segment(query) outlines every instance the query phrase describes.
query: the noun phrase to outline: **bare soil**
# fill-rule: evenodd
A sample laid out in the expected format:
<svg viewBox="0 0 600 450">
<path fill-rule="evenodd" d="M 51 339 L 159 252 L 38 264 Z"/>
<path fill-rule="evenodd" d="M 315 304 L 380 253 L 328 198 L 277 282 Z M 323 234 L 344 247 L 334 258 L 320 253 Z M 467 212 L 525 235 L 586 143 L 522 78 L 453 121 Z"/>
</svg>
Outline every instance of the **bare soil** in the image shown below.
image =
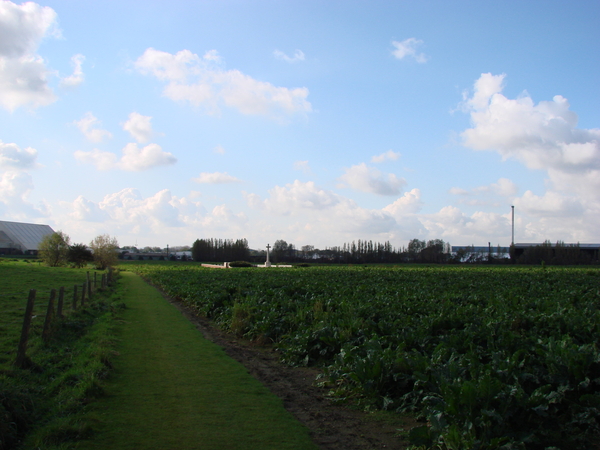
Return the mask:
<svg viewBox="0 0 600 450">
<path fill-rule="evenodd" d="M 202 333 L 206 338 L 222 347 L 228 355 L 245 366 L 249 373 L 259 380 L 283 401 L 285 408 L 310 430 L 312 439 L 320 448 L 330 450 L 405 449 L 409 443 L 401 436 L 417 424 L 413 418 L 379 414 L 367 413 L 351 406 L 339 404 L 327 397 L 327 389 L 318 387 L 314 381 L 320 372 L 313 368 L 288 367 L 280 363 L 277 353 L 268 347 L 262 347 L 223 332 L 211 325 L 210 321 L 195 314 L 195 312 L 178 301 L 167 297 Z"/>
</svg>

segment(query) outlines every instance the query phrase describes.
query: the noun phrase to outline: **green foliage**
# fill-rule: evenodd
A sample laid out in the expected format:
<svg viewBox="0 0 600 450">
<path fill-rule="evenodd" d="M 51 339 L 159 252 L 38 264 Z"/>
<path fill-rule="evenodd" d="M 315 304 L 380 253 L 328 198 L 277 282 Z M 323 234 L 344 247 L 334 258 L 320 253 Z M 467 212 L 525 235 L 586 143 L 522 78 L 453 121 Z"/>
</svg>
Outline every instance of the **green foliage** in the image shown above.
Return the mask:
<svg viewBox="0 0 600 450">
<path fill-rule="evenodd" d="M 75 244 L 69 247 L 68 257 L 68 261 L 75 267 L 80 268 L 84 267 L 87 263 L 93 261 L 93 255 L 91 251 L 83 244 Z"/>
<path fill-rule="evenodd" d="M 334 395 L 352 398 L 366 407 L 416 413 L 427 419 L 427 425 L 411 433 L 413 444 L 442 449 L 541 449 L 549 447 L 587 449 L 600 438 L 600 348 L 600 269 L 489 267 L 313 267 L 298 271 L 213 271 L 196 267 L 140 266 L 135 269 L 173 296 L 181 299 L 216 323 L 250 339 L 274 342 L 284 361 L 290 364 L 322 366 Z"/>
<path fill-rule="evenodd" d="M 97 269 L 102 270 L 106 269 L 106 268 L 115 266 L 118 262 L 118 250 L 119 246 L 116 238 L 110 236 L 106 234 L 97 236 L 90 244 L 90 248 L 92 249 L 94 263 Z"/>
<path fill-rule="evenodd" d="M 250 262 L 244 261 L 233 261 L 229 263 L 230 268 L 231 267 L 252 267 L 252 265 Z"/>
<path fill-rule="evenodd" d="M 45 264 L 51 267 L 56 267 L 65 265 L 67 263 L 69 254 L 69 243 L 70 237 L 61 231 L 57 231 L 57 232 L 44 236 L 39 244 L 38 249 L 39 256 L 43 260 Z"/>
<path fill-rule="evenodd" d="M 249 259 L 250 253 L 248 243 L 246 239 L 238 239 L 234 241 L 230 239 L 197 239 L 192 246 L 192 257 L 194 261 L 200 261 L 223 262 L 234 260 L 245 260 Z"/>
</svg>

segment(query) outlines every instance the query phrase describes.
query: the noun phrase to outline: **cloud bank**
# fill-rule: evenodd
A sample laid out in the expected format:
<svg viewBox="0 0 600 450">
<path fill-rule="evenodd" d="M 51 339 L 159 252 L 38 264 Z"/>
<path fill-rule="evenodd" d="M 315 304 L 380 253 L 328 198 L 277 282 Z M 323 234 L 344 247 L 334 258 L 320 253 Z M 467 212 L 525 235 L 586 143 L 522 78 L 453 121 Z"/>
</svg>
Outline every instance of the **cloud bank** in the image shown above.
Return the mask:
<svg viewBox="0 0 600 450">
<path fill-rule="evenodd" d="M 263 115 L 278 119 L 282 119 L 298 113 L 308 113 L 313 109 L 307 100 L 308 88 L 288 88 L 275 86 L 270 83 L 257 80 L 237 70 L 224 70 L 220 64 L 221 60 L 216 51 L 211 51 L 201 57 L 186 49 L 173 54 L 149 48 L 133 63 L 140 73 L 153 76 L 166 84 L 162 94 L 173 101 L 188 102 L 195 106 L 202 106 L 208 114 L 218 114 L 223 105 L 235 109 L 244 115 Z"/>
</svg>

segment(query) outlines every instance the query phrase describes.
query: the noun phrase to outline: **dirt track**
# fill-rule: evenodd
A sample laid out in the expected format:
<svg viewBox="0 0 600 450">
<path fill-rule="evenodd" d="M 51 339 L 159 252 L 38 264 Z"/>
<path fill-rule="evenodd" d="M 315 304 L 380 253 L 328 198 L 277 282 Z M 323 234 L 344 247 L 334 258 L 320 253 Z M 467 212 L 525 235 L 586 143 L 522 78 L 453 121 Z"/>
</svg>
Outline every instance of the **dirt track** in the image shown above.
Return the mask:
<svg viewBox="0 0 600 450">
<path fill-rule="evenodd" d="M 333 450 L 400 449 L 406 448 L 407 442 L 398 436 L 398 430 L 415 424 L 411 421 L 402 422 L 401 418 L 394 424 L 374 419 L 368 414 L 336 404 L 327 399 L 325 390 L 315 386 L 314 381 L 319 372 L 308 368 L 293 368 L 282 365 L 278 360 L 277 354 L 271 350 L 254 346 L 250 343 L 237 339 L 213 327 L 208 320 L 197 316 L 194 312 L 176 300 L 169 299 L 202 333 L 206 338 L 223 347 L 228 355 L 244 365 L 250 373 L 283 400 L 285 408 L 310 430 L 313 439 L 322 449 Z"/>
</svg>

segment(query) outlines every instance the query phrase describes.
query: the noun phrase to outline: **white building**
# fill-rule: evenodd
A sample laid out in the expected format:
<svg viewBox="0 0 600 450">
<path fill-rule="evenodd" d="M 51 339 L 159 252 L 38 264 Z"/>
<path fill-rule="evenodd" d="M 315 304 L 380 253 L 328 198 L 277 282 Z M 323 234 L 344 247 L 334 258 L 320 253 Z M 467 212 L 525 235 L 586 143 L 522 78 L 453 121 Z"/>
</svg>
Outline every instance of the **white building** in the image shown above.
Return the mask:
<svg viewBox="0 0 600 450">
<path fill-rule="evenodd" d="M 37 254 L 39 244 L 44 236 L 55 232 L 50 226 L 37 224 L 4 221 L 0 221 L 0 254 Z"/>
</svg>

